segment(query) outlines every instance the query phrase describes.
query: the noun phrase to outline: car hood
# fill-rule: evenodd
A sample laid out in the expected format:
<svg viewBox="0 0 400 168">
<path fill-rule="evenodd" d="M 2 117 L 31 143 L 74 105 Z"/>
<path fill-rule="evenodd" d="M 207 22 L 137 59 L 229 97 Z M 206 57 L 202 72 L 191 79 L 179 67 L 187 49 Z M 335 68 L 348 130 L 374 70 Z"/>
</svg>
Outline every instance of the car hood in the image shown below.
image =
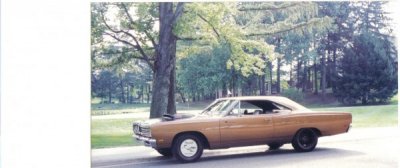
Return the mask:
<svg viewBox="0 0 400 168">
<path fill-rule="evenodd" d="M 175 114 L 172 115 L 170 114 L 165 114 L 162 116 L 162 120 L 165 121 L 171 121 L 175 120 L 184 119 L 195 117 L 197 115 L 186 113 L 179 113 Z"/>
<path fill-rule="evenodd" d="M 133 124 L 135 124 L 143 126 L 150 126 L 156 123 L 163 122 L 168 122 L 172 121 L 181 120 L 185 119 L 185 120 L 189 119 L 193 119 L 204 118 L 211 117 L 207 115 L 196 114 L 198 115 L 187 113 L 178 113 L 176 114 L 172 114 L 174 115 L 169 114 L 165 114 L 161 117 L 163 118 L 157 118 L 145 120 L 137 121 Z"/>
</svg>

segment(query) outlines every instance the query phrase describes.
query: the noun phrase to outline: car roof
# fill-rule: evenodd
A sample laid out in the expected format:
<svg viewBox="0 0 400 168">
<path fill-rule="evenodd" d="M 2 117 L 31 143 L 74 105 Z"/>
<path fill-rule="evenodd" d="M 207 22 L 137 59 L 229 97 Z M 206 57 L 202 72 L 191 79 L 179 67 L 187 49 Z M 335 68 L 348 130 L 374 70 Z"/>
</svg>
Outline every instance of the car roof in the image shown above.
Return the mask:
<svg viewBox="0 0 400 168">
<path fill-rule="evenodd" d="M 226 100 L 224 99 L 233 100 L 268 100 L 272 101 L 278 99 L 287 98 L 280 96 L 241 96 L 237 97 L 230 97 L 218 98 L 221 100 Z"/>
<path fill-rule="evenodd" d="M 308 110 L 307 108 L 297 103 L 292 100 L 285 97 L 279 96 L 240 96 L 238 97 L 227 97 L 216 99 L 219 100 L 241 100 L 245 101 L 254 100 L 261 100 L 274 102 L 290 108 L 293 110 Z"/>
</svg>

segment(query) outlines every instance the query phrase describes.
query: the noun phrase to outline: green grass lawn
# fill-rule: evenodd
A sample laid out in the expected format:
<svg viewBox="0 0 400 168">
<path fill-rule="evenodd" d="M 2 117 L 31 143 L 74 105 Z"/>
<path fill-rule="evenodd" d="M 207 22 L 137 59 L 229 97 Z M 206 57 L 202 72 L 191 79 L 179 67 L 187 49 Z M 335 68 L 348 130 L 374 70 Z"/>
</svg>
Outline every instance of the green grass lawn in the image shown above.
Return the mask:
<svg viewBox="0 0 400 168">
<path fill-rule="evenodd" d="M 337 111 L 348 112 L 352 113 L 353 119 L 352 127 L 373 127 L 390 126 L 394 126 L 398 124 L 398 104 L 394 105 L 390 104 L 392 105 L 387 105 L 365 106 L 360 106 L 344 107 L 322 108 L 314 108 L 311 110 L 320 111 Z"/>
<path fill-rule="evenodd" d="M 132 119 L 92 119 L 92 125 L 91 136 L 92 148 L 118 147 L 119 146 L 129 146 L 142 145 L 131 138 L 132 132 L 132 123 L 136 120 Z M 316 108 L 312 110 L 325 111 L 338 111 L 351 112 L 353 115 L 353 122 L 352 124 L 353 128 L 362 127 L 371 127 L 392 126 L 396 126 L 398 122 L 397 117 L 398 105 L 379 105 L 375 106 L 359 106 L 347 107 L 325 108 Z"/>
<path fill-rule="evenodd" d="M 140 112 L 149 112 L 150 108 L 150 104 L 92 104 L 91 107 L 91 114 L 94 115 L 103 115 L 118 114 L 122 114 Z"/>
<path fill-rule="evenodd" d="M 136 120 L 132 119 L 93 119 L 91 123 L 91 144 L 92 148 L 98 148 L 111 147 L 139 145 L 132 137 L 132 123 Z"/>
</svg>

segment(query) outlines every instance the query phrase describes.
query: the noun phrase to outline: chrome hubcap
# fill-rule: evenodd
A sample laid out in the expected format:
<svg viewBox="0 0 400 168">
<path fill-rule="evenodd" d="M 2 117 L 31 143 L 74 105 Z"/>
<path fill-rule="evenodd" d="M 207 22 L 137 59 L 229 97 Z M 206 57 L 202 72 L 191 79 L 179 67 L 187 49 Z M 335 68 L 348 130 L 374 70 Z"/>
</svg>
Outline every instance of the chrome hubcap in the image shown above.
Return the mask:
<svg viewBox="0 0 400 168">
<path fill-rule="evenodd" d="M 183 141 L 180 146 L 180 150 L 182 154 L 186 157 L 191 157 L 195 155 L 198 149 L 197 143 L 192 139 L 187 139 Z"/>
</svg>

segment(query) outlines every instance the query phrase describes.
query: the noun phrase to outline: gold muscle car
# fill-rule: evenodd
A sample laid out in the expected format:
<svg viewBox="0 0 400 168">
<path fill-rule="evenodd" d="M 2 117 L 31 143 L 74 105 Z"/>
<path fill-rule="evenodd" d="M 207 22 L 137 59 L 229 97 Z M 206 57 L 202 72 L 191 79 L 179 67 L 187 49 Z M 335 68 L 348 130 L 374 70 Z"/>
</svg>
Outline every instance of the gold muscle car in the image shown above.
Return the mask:
<svg viewBox="0 0 400 168">
<path fill-rule="evenodd" d="M 201 156 L 204 149 L 215 149 L 265 144 L 269 145 L 269 150 L 275 150 L 280 148 L 284 144 L 291 143 L 294 149 L 299 152 L 307 152 L 311 151 L 316 147 L 319 137 L 333 135 L 348 132 L 351 126 L 352 116 L 350 113 L 338 112 L 319 112 L 313 111 L 285 97 L 273 96 L 256 96 L 254 97 L 232 97 L 217 99 L 200 113 L 196 115 L 185 114 L 163 115 L 163 119 L 152 119 L 141 122 L 135 122 L 133 125 L 134 137 L 138 140 L 143 142 L 145 146 L 149 146 L 158 151 L 161 155 L 168 156 L 173 156 L 178 160 L 184 162 L 192 162 L 198 160 Z"/>
</svg>

